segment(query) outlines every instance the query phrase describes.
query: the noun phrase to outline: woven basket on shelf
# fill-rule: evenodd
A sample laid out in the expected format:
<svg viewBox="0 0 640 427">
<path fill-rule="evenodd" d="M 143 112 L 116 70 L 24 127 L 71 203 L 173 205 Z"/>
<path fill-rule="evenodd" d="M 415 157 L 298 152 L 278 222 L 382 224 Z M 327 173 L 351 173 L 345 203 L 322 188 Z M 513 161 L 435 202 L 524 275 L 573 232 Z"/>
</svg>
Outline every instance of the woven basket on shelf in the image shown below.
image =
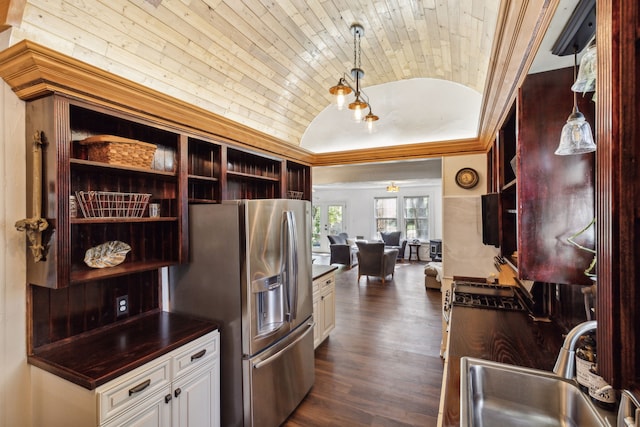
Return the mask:
<svg viewBox="0 0 640 427">
<path fill-rule="evenodd" d="M 152 194 L 147 193 L 131 193 L 96 191 L 76 191 L 76 199 L 85 218 L 137 218 L 142 217 Z"/>
<path fill-rule="evenodd" d="M 156 145 L 135 140 L 109 135 L 96 135 L 80 141 L 79 144 L 88 146 L 88 160 L 93 161 L 102 162 L 115 165 L 131 166 L 149 169 L 151 168 L 156 149 Z"/>
<path fill-rule="evenodd" d="M 303 193 L 304 192 L 288 190 L 290 191 L 287 191 L 287 195 L 288 199 L 295 199 L 299 200 L 302 199 L 303 195 Z"/>
</svg>

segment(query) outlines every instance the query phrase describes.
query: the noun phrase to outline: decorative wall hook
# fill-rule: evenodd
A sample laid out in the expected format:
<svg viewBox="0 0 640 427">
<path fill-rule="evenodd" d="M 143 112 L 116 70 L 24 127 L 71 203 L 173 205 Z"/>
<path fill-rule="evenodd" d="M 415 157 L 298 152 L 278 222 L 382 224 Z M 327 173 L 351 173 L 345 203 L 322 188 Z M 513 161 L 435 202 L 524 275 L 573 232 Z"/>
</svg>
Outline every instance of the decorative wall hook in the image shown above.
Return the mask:
<svg viewBox="0 0 640 427">
<path fill-rule="evenodd" d="M 49 224 L 46 219 L 41 218 L 42 190 L 42 147 L 47 143 L 44 140 L 42 132 L 36 131 L 33 137 L 33 200 L 32 204 L 33 208 L 33 217 L 16 221 L 15 226 L 18 231 L 25 231 L 29 240 L 31 252 L 35 262 L 38 262 L 44 259 L 45 248 L 42 242 L 42 232 L 47 229 Z"/>
</svg>

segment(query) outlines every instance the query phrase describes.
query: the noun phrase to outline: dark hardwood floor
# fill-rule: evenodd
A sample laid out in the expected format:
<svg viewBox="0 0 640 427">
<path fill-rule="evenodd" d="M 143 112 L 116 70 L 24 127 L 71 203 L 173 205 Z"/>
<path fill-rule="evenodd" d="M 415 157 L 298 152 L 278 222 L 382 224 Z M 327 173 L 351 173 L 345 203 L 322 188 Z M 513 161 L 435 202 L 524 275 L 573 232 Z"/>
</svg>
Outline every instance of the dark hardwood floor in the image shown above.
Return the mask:
<svg viewBox="0 0 640 427">
<path fill-rule="evenodd" d="M 362 279 L 357 284 L 357 267 L 348 270 L 343 267 L 336 271 L 336 327 L 327 340 L 316 349 L 315 385 L 297 409 L 283 425 L 288 427 L 341 426 L 436 426 L 443 369 L 443 362 L 439 355 L 441 339 L 441 296 L 438 290 L 424 290 L 424 264 L 404 262 L 396 265 L 395 279 L 384 284 L 378 278 Z"/>
</svg>

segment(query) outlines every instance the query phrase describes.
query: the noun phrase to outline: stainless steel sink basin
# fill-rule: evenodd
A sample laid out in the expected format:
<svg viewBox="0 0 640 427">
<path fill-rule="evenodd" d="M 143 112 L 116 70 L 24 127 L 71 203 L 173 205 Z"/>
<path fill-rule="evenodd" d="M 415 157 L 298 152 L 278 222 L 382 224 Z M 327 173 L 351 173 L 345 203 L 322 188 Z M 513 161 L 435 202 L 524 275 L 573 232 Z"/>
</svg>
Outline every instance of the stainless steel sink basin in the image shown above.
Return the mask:
<svg viewBox="0 0 640 427">
<path fill-rule="evenodd" d="M 586 395 L 582 393 L 574 381 L 562 378 L 550 372 L 531 369 L 479 359 L 461 357 L 460 412 L 461 426 L 522 426 L 542 427 L 547 426 L 577 426 L 584 427 L 608 425 L 605 420 Z"/>
</svg>

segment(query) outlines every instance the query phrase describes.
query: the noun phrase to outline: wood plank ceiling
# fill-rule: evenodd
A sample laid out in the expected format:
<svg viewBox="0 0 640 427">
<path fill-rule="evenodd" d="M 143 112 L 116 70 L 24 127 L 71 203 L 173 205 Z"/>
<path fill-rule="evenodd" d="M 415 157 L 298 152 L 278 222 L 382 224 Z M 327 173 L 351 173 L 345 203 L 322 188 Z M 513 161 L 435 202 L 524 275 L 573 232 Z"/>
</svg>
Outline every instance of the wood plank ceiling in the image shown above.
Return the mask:
<svg viewBox="0 0 640 427">
<path fill-rule="evenodd" d="M 294 145 L 298 145 L 307 126 L 332 101 L 327 89 L 353 67 L 353 38 L 349 26 L 356 21 L 366 29 L 362 44 L 362 68 L 366 70 L 366 85 L 374 85 L 420 77 L 438 78 L 458 83 L 485 94 L 481 131 L 494 132 L 497 123 L 514 91 L 514 79 L 518 78 L 513 62 L 522 67 L 522 61 L 536 46 L 532 43 L 556 0 L 533 0 L 526 2 L 491 0 L 95 0 L 27 0 L 21 21 L 12 28 L 11 44 L 28 39 L 118 75 L 198 106 Z M 507 71 L 505 76 L 493 76 L 496 65 Z M 512 39 L 525 30 L 526 36 L 519 44 Z M 487 145 L 482 143 L 472 148 L 478 151 Z"/>
</svg>

